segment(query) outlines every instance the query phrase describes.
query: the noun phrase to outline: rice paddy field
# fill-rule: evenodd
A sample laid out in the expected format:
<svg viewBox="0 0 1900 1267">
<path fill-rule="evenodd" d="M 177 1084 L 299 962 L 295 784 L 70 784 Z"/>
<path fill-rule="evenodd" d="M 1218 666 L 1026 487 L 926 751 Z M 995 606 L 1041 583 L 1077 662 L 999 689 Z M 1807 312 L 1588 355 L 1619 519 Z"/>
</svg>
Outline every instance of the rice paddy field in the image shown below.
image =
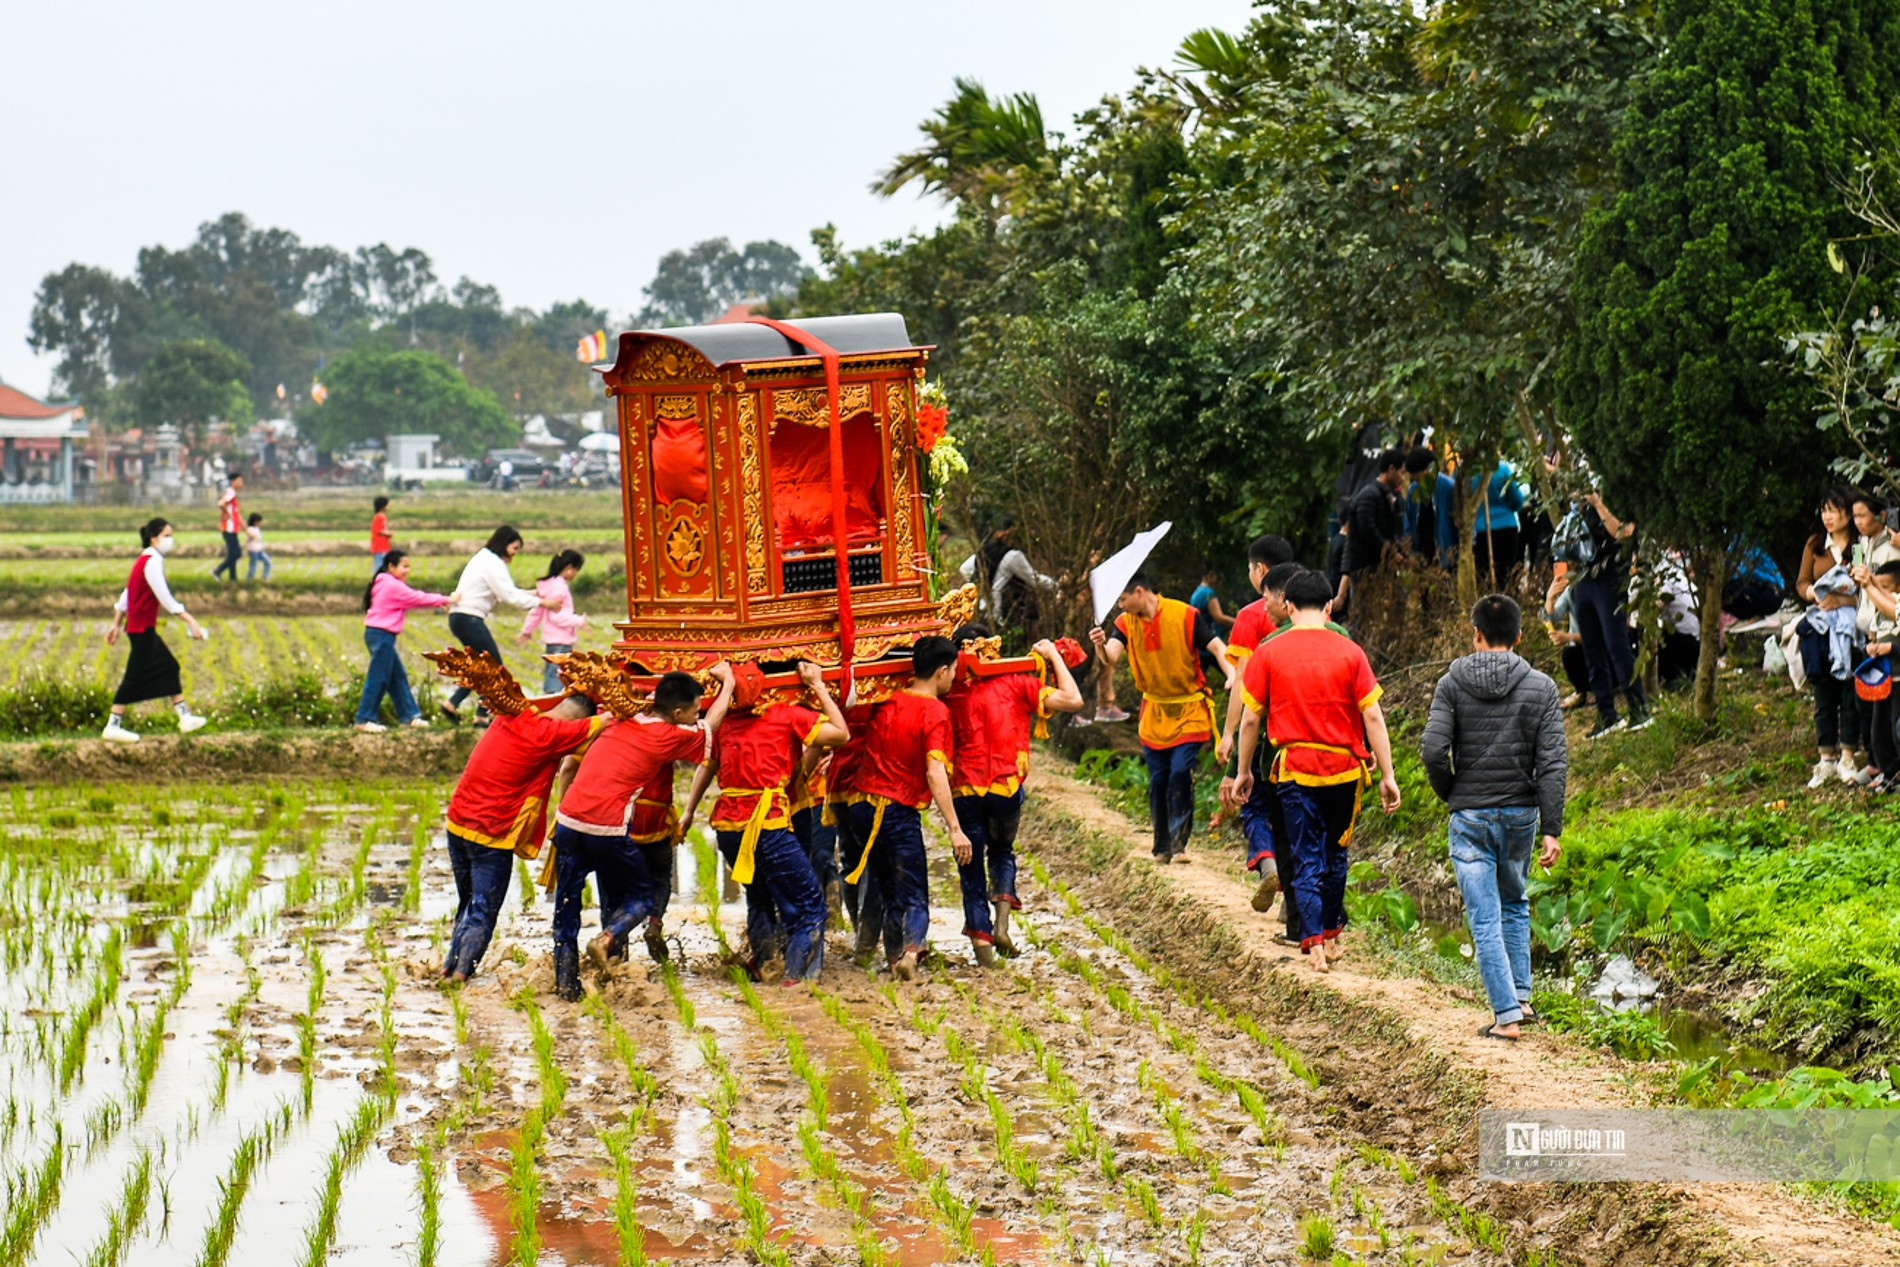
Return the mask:
<svg viewBox="0 0 1900 1267">
<path fill-rule="evenodd" d="M 129 785 L 15 788 L 0 804 L 9 849 L 2 853 L 0 1167 L 7 1187 L 0 1264 L 619 1264 L 667 1261 L 800 1263 L 1501 1262 L 1502 1241 L 1394 1155 L 1346 1145 L 1328 1125 L 1328 1087 L 1275 1033 L 1171 978 L 1032 860 L 1023 956 L 986 973 L 960 952 L 954 873 L 939 847 L 932 936 L 945 953 L 919 983 L 899 988 L 848 961 L 848 933 L 834 932 L 824 979 L 814 988 L 759 987 L 724 966 L 744 910 L 726 899 L 709 842 L 696 836 L 678 850 L 670 961 L 651 964 L 640 947 L 571 1006 L 551 995 L 546 900 L 522 871 L 480 975 L 459 991 L 434 980 L 455 901 L 439 824 L 444 788 L 312 781 L 287 786 Z"/>
</svg>

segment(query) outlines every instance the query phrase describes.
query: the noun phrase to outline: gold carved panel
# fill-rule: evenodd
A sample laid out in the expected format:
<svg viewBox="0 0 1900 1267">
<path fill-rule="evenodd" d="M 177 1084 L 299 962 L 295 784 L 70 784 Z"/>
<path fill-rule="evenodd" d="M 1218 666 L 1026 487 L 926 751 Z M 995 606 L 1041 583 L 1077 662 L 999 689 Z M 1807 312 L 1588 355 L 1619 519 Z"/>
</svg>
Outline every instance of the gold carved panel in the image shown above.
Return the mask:
<svg viewBox="0 0 1900 1267">
<path fill-rule="evenodd" d="M 823 428 L 829 425 L 829 408 L 827 391 L 822 388 L 800 388 L 774 391 L 772 424 L 789 423 Z M 840 391 L 840 419 L 846 419 L 872 411 L 871 383 L 842 384 Z"/>
<path fill-rule="evenodd" d="M 768 585 L 765 535 L 764 476 L 761 461 L 761 444 L 758 432 L 757 397 L 753 392 L 739 394 L 737 401 L 739 424 L 739 453 L 741 462 L 747 593 L 767 593 Z"/>
<path fill-rule="evenodd" d="M 716 579 L 719 597 L 728 598 L 737 593 L 737 544 L 733 520 L 735 495 L 732 485 L 732 456 L 735 446 L 733 434 L 733 412 L 727 394 L 721 393 L 714 396 L 711 403 L 714 433 L 713 463 L 717 481 L 718 495 L 713 508 L 713 524 L 718 537 L 718 573 Z"/>
<path fill-rule="evenodd" d="M 655 411 L 658 419 L 673 421 L 696 421 L 698 417 L 697 398 L 690 395 L 660 395 L 655 398 Z"/>
<path fill-rule="evenodd" d="M 631 527 L 635 553 L 629 567 L 630 592 L 634 595 L 651 594 L 646 578 L 652 575 L 652 548 L 648 502 L 649 496 L 647 473 L 647 426 L 644 397 L 639 394 L 630 394 L 622 397 L 624 435 L 622 447 L 626 464 L 623 474 L 623 501 Z"/>
<path fill-rule="evenodd" d="M 690 380 L 707 380 L 715 377 L 715 369 L 706 359 L 689 347 L 675 342 L 654 340 L 642 344 L 625 370 L 616 376 L 624 381 L 645 382 L 664 382 Z"/>
<path fill-rule="evenodd" d="M 914 461 L 909 420 L 909 389 L 899 381 L 887 385 L 886 410 L 893 495 L 889 518 L 894 542 L 895 575 L 906 578 L 914 573 L 916 547 L 911 474 Z"/>
</svg>

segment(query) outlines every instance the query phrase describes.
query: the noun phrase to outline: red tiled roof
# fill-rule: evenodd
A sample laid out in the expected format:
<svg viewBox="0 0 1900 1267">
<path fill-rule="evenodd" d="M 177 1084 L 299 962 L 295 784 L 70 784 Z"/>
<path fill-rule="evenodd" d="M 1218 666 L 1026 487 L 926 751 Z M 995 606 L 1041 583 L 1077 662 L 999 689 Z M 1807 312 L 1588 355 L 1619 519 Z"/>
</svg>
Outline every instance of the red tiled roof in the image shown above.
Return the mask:
<svg viewBox="0 0 1900 1267">
<path fill-rule="evenodd" d="M 708 324 L 717 325 L 744 322 L 755 312 L 763 310 L 766 305 L 762 302 L 748 302 L 742 301 L 733 304 L 720 316 Z"/>
<path fill-rule="evenodd" d="M 36 400 L 26 394 L 4 384 L 0 384 L 0 418 L 25 419 L 36 419 L 53 418 L 70 411 L 74 406 L 70 404 L 50 404 Z"/>
</svg>

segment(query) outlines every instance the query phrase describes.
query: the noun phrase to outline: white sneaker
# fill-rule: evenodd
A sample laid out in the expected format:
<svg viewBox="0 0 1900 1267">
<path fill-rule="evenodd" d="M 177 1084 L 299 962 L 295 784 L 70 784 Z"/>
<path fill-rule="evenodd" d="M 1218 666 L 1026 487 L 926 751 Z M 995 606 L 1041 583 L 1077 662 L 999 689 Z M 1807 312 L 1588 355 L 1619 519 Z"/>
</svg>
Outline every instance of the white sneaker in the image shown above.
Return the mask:
<svg viewBox="0 0 1900 1267">
<path fill-rule="evenodd" d="M 191 733 L 203 727 L 208 721 L 207 717 L 188 712 L 179 712 L 178 717 L 178 726 L 181 734 Z"/>
<path fill-rule="evenodd" d="M 1858 785 L 1858 777 L 1859 770 L 1857 765 L 1850 757 L 1841 759 L 1837 766 L 1836 775 L 1842 783 L 1852 786 Z"/>
<path fill-rule="evenodd" d="M 384 733 L 388 728 L 374 720 L 355 724 L 355 729 L 360 732 L 373 734 Z"/>
<path fill-rule="evenodd" d="M 127 729 L 116 721 L 108 723 L 102 732 L 101 738 L 110 741 L 124 743 L 133 743 L 139 741 L 139 735 Z"/>
<path fill-rule="evenodd" d="M 1822 788 L 1832 777 L 1837 776 L 1838 770 L 1837 763 L 1831 758 L 1822 758 L 1814 766 L 1807 787 L 1811 790 Z"/>
<path fill-rule="evenodd" d="M 407 725 L 412 728 L 428 728 L 431 723 L 425 718 L 419 716 L 411 720 Z"/>
</svg>

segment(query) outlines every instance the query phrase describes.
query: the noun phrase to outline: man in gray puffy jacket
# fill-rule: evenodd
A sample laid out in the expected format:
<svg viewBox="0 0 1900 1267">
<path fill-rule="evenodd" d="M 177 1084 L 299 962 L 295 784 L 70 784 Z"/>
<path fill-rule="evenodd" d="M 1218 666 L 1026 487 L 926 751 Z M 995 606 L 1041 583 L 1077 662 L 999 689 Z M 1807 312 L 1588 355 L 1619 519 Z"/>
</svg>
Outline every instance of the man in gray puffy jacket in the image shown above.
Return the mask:
<svg viewBox="0 0 1900 1267">
<path fill-rule="evenodd" d="M 1523 622 L 1517 602 L 1495 593 L 1480 600 L 1473 608 L 1474 652 L 1455 661 L 1435 689 L 1421 754 L 1433 789 L 1448 804 L 1450 853 L 1464 902 L 1475 954 L 1495 1021 L 1479 1030 L 1481 1036 L 1516 1041 L 1520 1023 L 1537 1020 L 1530 1007 L 1530 920 L 1526 892 L 1531 858 L 1541 833 L 1540 865 L 1550 867 L 1559 855 L 1567 768 L 1566 740 L 1557 685 L 1515 653 Z"/>
</svg>

